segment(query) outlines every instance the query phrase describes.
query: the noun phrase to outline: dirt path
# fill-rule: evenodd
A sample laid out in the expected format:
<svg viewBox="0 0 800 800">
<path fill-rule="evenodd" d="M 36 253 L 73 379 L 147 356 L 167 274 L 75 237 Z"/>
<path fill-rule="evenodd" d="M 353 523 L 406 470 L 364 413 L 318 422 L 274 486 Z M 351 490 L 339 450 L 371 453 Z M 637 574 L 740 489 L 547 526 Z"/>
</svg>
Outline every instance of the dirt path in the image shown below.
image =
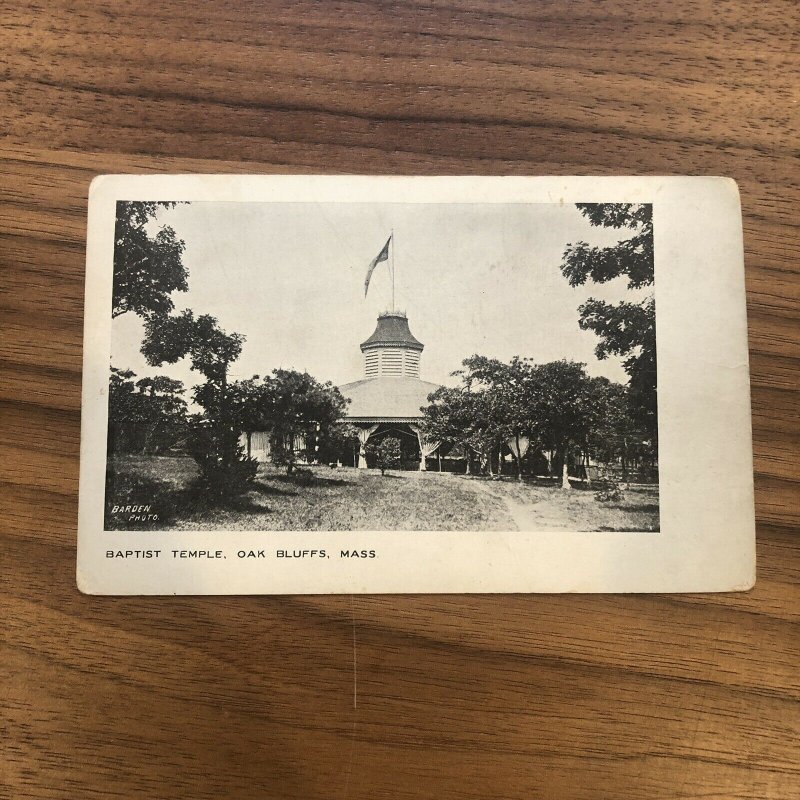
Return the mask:
<svg viewBox="0 0 800 800">
<path fill-rule="evenodd" d="M 488 494 L 503 503 L 519 531 L 533 531 L 564 530 L 569 528 L 567 521 L 559 514 L 557 509 L 549 509 L 547 503 L 532 501 L 527 503 L 519 501 L 501 488 L 503 484 L 491 481 L 473 479 L 465 482 L 476 490 Z"/>
<path fill-rule="evenodd" d="M 535 505 L 521 503 L 501 491 L 495 484 L 476 479 L 464 482 L 474 489 L 485 493 L 502 502 L 505 506 L 508 513 L 515 523 L 517 530 L 522 531 L 534 530 L 540 527 L 534 511 Z"/>
</svg>

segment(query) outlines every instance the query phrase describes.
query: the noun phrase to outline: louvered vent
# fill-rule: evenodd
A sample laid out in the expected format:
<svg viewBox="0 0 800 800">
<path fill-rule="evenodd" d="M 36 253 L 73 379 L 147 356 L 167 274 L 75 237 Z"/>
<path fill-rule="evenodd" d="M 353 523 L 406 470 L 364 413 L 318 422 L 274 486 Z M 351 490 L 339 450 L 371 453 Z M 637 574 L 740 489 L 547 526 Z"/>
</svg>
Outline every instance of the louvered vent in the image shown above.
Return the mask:
<svg viewBox="0 0 800 800">
<path fill-rule="evenodd" d="M 403 354 L 400 349 L 392 348 L 383 348 L 381 351 L 381 367 L 380 371 L 382 375 L 389 376 L 400 376 L 403 372 Z"/>
<path fill-rule="evenodd" d="M 404 352 L 404 375 L 411 377 L 419 377 L 420 365 L 420 353 L 412 350 L 408 350 Z"/>
<path fill-rule="evenodd" d="M 378 377 L 379 373 L 379 351 L 375 350 L 365 352 L 365 376 L 368 378 Z"/>
<path fill-rule="evenodd" d="M 375 332 L 361 346 L 364 357 L 365 378 L 396 377 L 406 377 L 419 378 L 420 370 L 420 356 L 423 346 L 410 332 L 406 315 L 402 312 L 387 312 L 380 315 Z"/>
</svg>

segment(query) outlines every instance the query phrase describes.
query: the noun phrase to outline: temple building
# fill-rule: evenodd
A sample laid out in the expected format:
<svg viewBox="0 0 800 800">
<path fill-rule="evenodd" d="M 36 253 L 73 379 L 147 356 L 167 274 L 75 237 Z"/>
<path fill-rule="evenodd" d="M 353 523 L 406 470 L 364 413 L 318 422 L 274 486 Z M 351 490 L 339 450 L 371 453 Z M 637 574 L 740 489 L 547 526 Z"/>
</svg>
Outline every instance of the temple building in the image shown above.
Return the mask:
<svg viewBox="0 0 800 800">
<path fill-rule="evenodd" d="M 364 374 L 363 379 L 340 386 L 339 390 L 349 401 L 346 420 L 358 429 L 360 447 L 357 460 L 358 468 L 367 468 L 366 444 L 391 435 L 401 441 L 401 459 L 405 468 L 416 466 L 421 470 L 426 470 L 426 459 L 436 451 L 437 443 L 427 441 L 421 433 L 422 407 L 428 405 L 428 395 L 438 389 L 440 385 L 420 380 L 420 360 L 424 345 L 412 335 L 405 312 L 391 311 L 380 314 L 374 333 L 359 346 L 363 354 Z"/>
</svg>

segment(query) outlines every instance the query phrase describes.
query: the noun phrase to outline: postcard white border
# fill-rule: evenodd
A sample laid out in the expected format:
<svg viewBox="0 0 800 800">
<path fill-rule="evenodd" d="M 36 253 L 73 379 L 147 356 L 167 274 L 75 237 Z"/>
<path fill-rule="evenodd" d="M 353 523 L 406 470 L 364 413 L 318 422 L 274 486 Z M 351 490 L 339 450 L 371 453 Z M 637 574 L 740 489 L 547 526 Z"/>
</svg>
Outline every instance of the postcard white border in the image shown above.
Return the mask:
<svg viewBox="0 0 800 800">
<path fill-rule="evenodd" d="M 83 593 L 116 595 L 536 592 L 689 592 L 746 590 L 755 582 L 755 541 L 752 446 L 741 214 L 737 184 L 726 178 L 632 177 L 382 177 L 355 176 L 115 175 L 96 177 L 90 188 L 87 259 L 77 583 Z M 165 200 L 336 203 L 340 202 L 509 203 L 642 202 L 654 205 L 660 460 L 660 533 L 515 532 L 209 532 L 167 531 L 107 532 L 103 531 L 108 383 L 115 210 L 116 200 Z M 378 549 L 376 559 L 238 559 L 237 550 L 266 549 Z M 107 549 L 225 550 L 226 559 L 107 559 Z"/>
</svg>

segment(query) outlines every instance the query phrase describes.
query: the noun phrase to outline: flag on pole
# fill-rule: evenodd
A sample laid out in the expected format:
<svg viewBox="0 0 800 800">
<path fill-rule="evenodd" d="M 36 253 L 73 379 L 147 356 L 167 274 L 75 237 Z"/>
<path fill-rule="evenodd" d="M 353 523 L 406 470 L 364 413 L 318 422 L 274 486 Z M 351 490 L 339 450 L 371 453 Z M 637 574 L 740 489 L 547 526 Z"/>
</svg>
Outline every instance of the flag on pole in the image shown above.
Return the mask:
<svg viewBox="0 0 800 800">
<path fill-rule="evenodd" d="M 390 235 L 385 244 L 379 253 L 371 262 L 366 275 L 364 287 L 365 289 L 365 298 L 367 295 L 371 277 L 376 266 L 380 263 L 388 260 L 389 245 L 393 237 Z"/>
</svg>

